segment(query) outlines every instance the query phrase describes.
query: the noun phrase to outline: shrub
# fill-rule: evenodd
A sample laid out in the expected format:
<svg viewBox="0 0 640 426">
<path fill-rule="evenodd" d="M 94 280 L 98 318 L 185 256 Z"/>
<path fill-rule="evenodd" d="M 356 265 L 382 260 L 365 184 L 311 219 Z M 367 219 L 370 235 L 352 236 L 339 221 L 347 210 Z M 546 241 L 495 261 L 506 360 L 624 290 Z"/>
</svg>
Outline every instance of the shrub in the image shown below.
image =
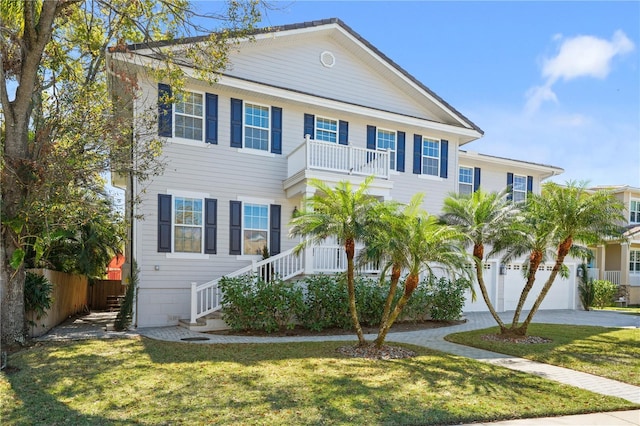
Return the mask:
<svg viewBox="0 0 640 426">
<path fill-rule="evenodd" d="M 25 280 L 24 297 L 25 311 L 34 314 L 36 319 L 38 320 L 47 315 L 47 310 L 51 308 L 53 301 L 52 297 L 53 287 L 52 283 L 44 276 L 27 271 Z"/>
<path fill-rule="evenodd" d="M 307 328 L 314 331 L 320 331 L 327 328 L 336 327 L 347 329 L 351 327 L 351 321 L 348 311 L 348 299 L 345 280 L 338 275 L 316 275 L 306 277 L 297 283 L 305 289 L 304 308 L 300 314 L 299 319 L 302 325 Z"/>
<path fill-rule="evenodd" d="M 592 278 L 588 278 L 586 265 L 583 264 L 578 267 L 582 270 L 582 275 L 580 278 L 579 286 L 578 287 L 580 299 L 584 310 L 589 311 L 594 304 L 595 298 L 595 290 L 594 281 Z"/>
<path fill-rule="evenodd" d="M 377 280 L 361 276 L 356 276 L 355 281 L 356 305 L 359 317 L 360 323 L 365 326 L 375 326 L 379 325 L 381 320 L 385 302 L 389 289 L 389 282 L 381 283 Z M 351 320 L 349 325 L 351 328 Z"/>
<path fill-rule="evenodd" d="M 303 309 L 303 294 L 301 289 L 292 282 L 285 282 L 274 276 L 270 282 L 251 276 L 242 276 L 233 278 L 223 278 L 220 282 L 220 287 L 223 294 L 222 304 L 224 313 L 224 321 L 234 330 L 260 330 L 268 332 L 272 332 L 287 328 L 293 328 L 295 324 L 295 319 Z"/>
<path fill-rule="evenodd" d="M 466 289 L 470 288 L 471 284 L 469 280 L 459 278 L 453 281 L 443 277 L 438 279 L 431 275 L 426 279 L 425 283 L 430 299 L 430 303 L 429 314 L 431 319 L 439 321 L 448 321 L 457 320 L 461 315 L 465 300 L 464 294 Z"/>
<path fill-rule="evenodd" d="M 594 305 L 600 308 L 612 305 L 614 296 L 617 294 L 618 289 L 617 285 L 609 281 L 603 280 L 593 280 L 594 292 Z"/>
<path fill-rule="evenodd" d="M 131 323 L 132 319 L 135 290 L 139 281 L 139 270 L 134 259 L 132 265 L 131 276 L 127 288 L 126 286 L 125 296 L 119 311 L 114 322 L 114 326 L 115 330 L 120 331 L 127 329 Z"/>
</svg>

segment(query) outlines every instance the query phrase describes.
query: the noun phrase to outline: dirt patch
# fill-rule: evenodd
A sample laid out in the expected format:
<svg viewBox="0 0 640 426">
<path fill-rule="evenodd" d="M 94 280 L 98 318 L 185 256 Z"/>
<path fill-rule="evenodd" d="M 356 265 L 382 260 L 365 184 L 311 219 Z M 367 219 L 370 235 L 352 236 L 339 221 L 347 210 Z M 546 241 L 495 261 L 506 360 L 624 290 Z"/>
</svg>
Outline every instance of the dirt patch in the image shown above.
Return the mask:
<svg viewBox="0 0 640 426">
<path fill-rule="evenodd" d="M 379 349 L 372 344 L 368 345 L 360 346 L 342 346 L 336 349 L 337 352 L 343 355 L 350 357 L 372 359 L 379 360 L 400 359 L 413 357 L 417 355 L 414 351 L 402 347 L 396 346 L 383 345 Z"/>
<path fill-rule="evenodd" d="M 248 330 L 240 331 L 228 330 L 214 331 L 208 332 L 208 334 L 238 336 L 273 336 L 277 337 L 290 336 L 319 336 L 342 335 L 356 335 L 354 330 L 338 328 L 330 328 L 319 331 L 313 331 L 296 325 L 293 329 L 282 330 L 270 333 L 264 331 Z M 458 320 L 456 321 L 429 321 L 407 322 L 394 323 L 389 332 L 389 333 L 414 331 L 452 326 L 462 324 L 467 320 Z M 362 326 L 363 334 L 378 334 L 378 327 L 368 327 Z"/>
</svg>

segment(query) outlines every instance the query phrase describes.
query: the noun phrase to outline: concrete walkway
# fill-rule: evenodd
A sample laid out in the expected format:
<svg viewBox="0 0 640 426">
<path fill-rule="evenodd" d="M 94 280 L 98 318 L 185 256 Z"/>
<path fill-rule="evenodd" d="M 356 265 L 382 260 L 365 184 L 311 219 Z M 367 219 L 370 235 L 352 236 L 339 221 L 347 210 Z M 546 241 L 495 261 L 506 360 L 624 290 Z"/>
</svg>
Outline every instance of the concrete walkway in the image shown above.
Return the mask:
<svg viewBox="0 0 640 426">
<path fill-rule="evenodd" d="M 411 344 L 465 357 L 511 369 L 529 373 L 601 394 L 620 397 L 640 405 L 640 387 L 634 386 L 581 372 L 456 344 L 445 341 L 444 336 L 455 332 L 475 330 L 494 326 L 495 322 L 489 313 L 481 312 L 465 313 L 467 322 L 456 326 L 388 334 L 387 341 Z M 107 331 L 105 327 L 96 327 L 95 321 L 79 319 L 82 323 L 77 322 L 65 323 L 38 339 L 43 341 L 142 335 L 149 338 L 166 341 L 213 344 L 236 343 L 262 343 L 316 341 L 354 341 L 354 335 L 326 336 L 257 337 L 247 336 L 226 336 L 194 332 L 178 326 L 150 328 L 141 328 L 123 333 Z M 640 333 L 640 317 L 609 311 L 590 311 L 553 310 L 538 312 L 535 317 L 535 323 L 542 323 L 634 328 Z M 640 425 L 640 410 L 538 419 L 527 419 L 490 423 L 494 425 Z M 500 316 L 506 321 L 510 321 L 513 313 L 507 312 Z M 375 335 L 366 335 L 369 340 L 375 339 Z"/>
</svg>

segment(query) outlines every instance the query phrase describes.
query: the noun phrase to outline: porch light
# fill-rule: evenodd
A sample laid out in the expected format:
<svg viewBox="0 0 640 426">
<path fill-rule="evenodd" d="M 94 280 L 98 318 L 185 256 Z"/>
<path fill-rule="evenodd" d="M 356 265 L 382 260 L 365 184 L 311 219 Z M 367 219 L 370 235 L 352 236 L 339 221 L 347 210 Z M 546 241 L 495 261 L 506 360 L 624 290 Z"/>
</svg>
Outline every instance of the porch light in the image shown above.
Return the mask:
<svg viewBox="0 0 640 426">
<path fill-rule="evenodd" d="M 506 265 L 505 264 L 501 264 L 499 268 L 499 274 L 502 275 L 506 275 L 507 271 Z"/>
</svg>

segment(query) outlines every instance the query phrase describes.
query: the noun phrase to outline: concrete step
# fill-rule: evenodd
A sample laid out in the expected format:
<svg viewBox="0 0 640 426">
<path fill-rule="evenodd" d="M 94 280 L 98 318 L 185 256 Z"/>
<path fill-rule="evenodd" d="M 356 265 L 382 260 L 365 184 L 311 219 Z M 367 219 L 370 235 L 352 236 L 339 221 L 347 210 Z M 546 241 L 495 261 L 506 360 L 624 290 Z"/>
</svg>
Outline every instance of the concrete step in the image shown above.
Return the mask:
<svg viewBox="0 0 640 426">
<path fill-rule="evenodd" d="M 191 331 L 198 332 L 217 331 L 230 329 L 230 327 L 226 324 L 222 318 L 222 311 L 216 311 L 204 317 L 197 319 L 196 323 L 192 323 L 187 319 L 183 319 L 179 320 L 179 325 L 188 329 Z"/>
</svg>

